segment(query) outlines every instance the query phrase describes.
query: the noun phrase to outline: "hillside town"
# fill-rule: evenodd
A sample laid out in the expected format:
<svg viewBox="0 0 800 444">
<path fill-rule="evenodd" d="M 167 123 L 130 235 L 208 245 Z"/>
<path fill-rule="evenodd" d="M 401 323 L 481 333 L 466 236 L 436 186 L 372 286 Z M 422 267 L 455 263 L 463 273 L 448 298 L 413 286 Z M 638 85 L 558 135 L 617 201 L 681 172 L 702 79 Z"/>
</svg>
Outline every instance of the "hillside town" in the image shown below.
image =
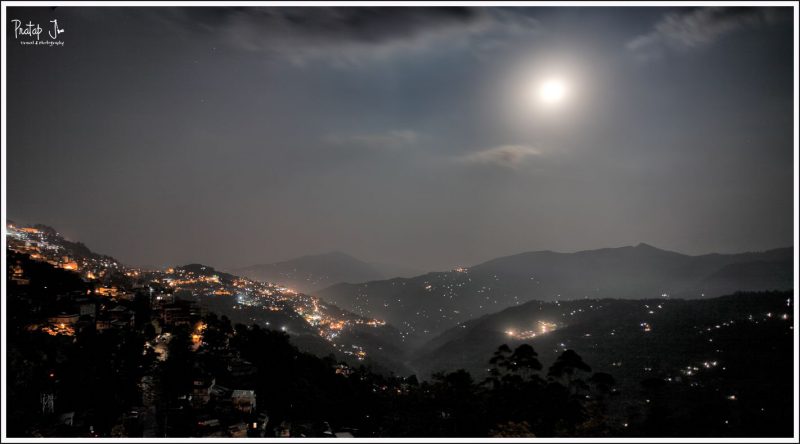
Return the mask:
<svg viewBox="0 0 800 444">
<path fill-rule="evenodd" d="M 231 351 L 218 337 L 211 344 L 206 335 L 209 318 L 223 323 L 228 333 L 232 333 L 230 320 L 223 316 L 221 321 L 205 302 L 209 298 L 226 300 L 232 310 L 251 309 L 284 315 L 288 313 L 305 323 L 304 333 L 316 334 L 354 362 L 364 361 L 368 353 L 362 345 L 338 341 L 340 334 L 354 328 L 377 328 L 385 325 L 384 321 L 358 317 L 329 306 L 316 298 L 273 283 L 262 283 L 216 271 L 210 267 L 195 265 L 158 270 L 147 270 L 124 266 L 111 257 L 95 254 L 82 244 L 68 241 L 52 228 L 44 226 L 22 227 L 7 223 L 8 282 L 11 290 L 30 310 L 21 328 L 29 333 L 40 333 L 61 339 L 64 343 L 75 342 L 80 335 L 109 333 L 109 337 L 124 336 L 133 331 L 145 332 L 140 354 L 152 358 L 154 364 L 168 362 L 181 333 L 189 339 L 194 365 L 191 389 L 176 398 L 181 401 L 180 407 L 170 406 L 168 411 L 161 405 L 151 372 L 144 368 L 137 384 L 142 393 L 142 404 L 126 412 L 116 433 L 132 436 L 184 435 L 203 436 L 335 436 L 329 425 L 312 424 L 271 423 L 257 402 L 254 365 Z M 53 385 L 52 392 L 41 393 L 41 412 L 59 415 L 51 420 L 50 426 L 69 431 L 83 420 L 74 412 L 64 412 L 56 395 L 60 375 L 53 372 L 49 376 Z M 36 280 L 43 273 L 47 274 L 46 281 L 72 278 L 67 291 L 55 290 L 53 303 L 43 303 Z M 201 419 L 190 427 L 184 425 L 177 431 L 162 423 L 172 417 L 185 417 L 188 410 Z M 212 349 L 226 364 L 220 368 L 211 368 L 204 357 Z M 342 361 L 336 365 L 337 374 L 347 378 L 356 370 Z M 287 326 L 272 326 L 287 334 Z M 340 435 L 349 436 L 349 431 L 338 431 Z"/>
</svg>

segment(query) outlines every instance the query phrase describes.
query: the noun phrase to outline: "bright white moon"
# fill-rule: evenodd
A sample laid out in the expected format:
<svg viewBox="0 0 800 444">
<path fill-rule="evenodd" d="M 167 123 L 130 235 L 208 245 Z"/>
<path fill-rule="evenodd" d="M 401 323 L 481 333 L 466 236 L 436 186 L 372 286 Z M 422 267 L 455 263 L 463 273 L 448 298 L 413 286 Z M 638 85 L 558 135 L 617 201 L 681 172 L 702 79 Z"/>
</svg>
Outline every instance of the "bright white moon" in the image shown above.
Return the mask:
<svg viewBox="0 0 800 444">
<path fill-rule="evenodd" d="M 567 86 L 561 79 L 550 79 L 541 84 L 539 88 L 539 98 L 544 102 L 550 104 L 554 104 L 562 101 L 567 94 Z"/>
</svg>

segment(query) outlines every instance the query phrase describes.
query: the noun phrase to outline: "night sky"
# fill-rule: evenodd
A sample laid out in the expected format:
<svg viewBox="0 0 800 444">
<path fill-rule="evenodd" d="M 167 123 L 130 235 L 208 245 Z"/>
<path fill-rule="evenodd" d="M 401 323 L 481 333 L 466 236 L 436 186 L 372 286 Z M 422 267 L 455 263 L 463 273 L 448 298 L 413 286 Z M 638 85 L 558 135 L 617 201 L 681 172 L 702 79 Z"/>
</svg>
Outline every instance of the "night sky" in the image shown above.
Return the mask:
<svg viewBox="0 0 800 444">
<path fill-rule="evenodd" d="M 45 23 L 58 18 L 64 47 L 20 46 L 8 24 L 8 85 L 7 212 L 12 221 L 53 225 L 68 237 L 131 265 L 159 266 L 197 261 L 224 269 L 340 249 L 364 260 L 442 270 L 528 250 L 568 251 L 645 243 L 690 254 L 760 250 L 793 245 L 792 8 L 446 8 L 119 8 L 8 8 L 8 19 Z M 541 86 L 555 80 L 564 90 L 556 101 L 543 100 Z"/>
</svg>

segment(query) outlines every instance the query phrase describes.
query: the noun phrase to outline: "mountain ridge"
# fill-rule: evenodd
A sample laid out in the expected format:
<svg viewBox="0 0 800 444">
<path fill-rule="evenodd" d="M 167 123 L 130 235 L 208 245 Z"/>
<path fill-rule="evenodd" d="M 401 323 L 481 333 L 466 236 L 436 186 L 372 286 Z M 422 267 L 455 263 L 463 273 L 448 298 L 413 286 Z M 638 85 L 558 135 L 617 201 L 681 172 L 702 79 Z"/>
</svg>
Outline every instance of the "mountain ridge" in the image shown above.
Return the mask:
<svg viewBox="0 0 800 444">
<path fill-rule="evenodd" d="M 419 335 L 428 338 L 458 323 L 535 299 L 547 301 L 588 298 L 644 299 L 664 295 L 686 298 L 719 296 L 737 291 L 780 290 L 793 288 L 793 248 L 788 247 L 756 252 L 725 254 L 713 253 L 693 256 L 657 248 L 644 242 L 637 245 L 562 253 L 547 250 L 520 253 L 492 259 L 468 268 L 460 268 L 446 272 L 433 272 L 409 278 L 369 281 L 357 284 L 336 284 L 315 293 L 326 300 L 363 316 L 376 316 L 402 329 L 410 336 Z M 721 272 L 725 267 L 737 266 Z"/>
<path fill-rule="evenodd" d="M 451 368 L 466 368 L 474 374 L 480 374 L 487 364 L 484 356 L 502 344 L 530 343 L 545 357 L 555 349 L 574 348 L 582 356 L 592 356 L 592 362 L 603 367 L 603 371 L 621 372 L 615 364 L 616 347 L 637 346 L 637 352 L 629 355 L 641 358 L 646 356 L 655 363 L 664 362 L 657 352 L 647 350 L 658 342 L 675 340 L 679 336 L 686 351 L 704 347 L 712 352 L 716 345 L 705 340 L 696 341 L 695 336 L 740 324 L 763 325 L 765 321 L 790 326 L 791 308 L 786 302 L 791 300 L 791 292 L 738 293 L 710 298 L 690 299 L 657 298 L 636 300 L 614 299 L 592 299 L 549 302 L 534 300 L 473 319 L 448 329 L 413 352 L 410 363 L 423 379 L 438 371 L 445 371 Z M 537 321 L 552 322 L 553 328 L 543 334 L 536 330 Z M 644 377 L 639 367 L 636 371 L 638 377 Z M 531 328 L 533 332 L 522 332 Z"/>
<path fill-rule="evenodd" d="M 258 264 L 230 270 L 231 273 L 245 276 L 249 278 L 265 282 L 279 282 L 305 293 L 310 293 L 322 288 L 341 282 L 358 282 L 375 279 L 385 279 L 384 275 L 373 266 L 346 253 L 336 250 L 325 253 L 304 255 L 296 258 L 272 263 Z"/>
</svg>

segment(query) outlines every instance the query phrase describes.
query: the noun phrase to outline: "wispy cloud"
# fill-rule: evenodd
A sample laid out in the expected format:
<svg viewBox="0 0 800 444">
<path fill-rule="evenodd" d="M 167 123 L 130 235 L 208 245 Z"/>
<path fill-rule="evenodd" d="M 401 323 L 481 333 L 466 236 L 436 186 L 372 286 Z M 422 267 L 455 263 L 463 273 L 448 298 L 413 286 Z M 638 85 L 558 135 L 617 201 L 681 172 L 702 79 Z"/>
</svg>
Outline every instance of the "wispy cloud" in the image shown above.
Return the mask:
<svg viewBox="0 0 800 444">
<path fill-rule="evenodd" d="M 704 7 L 685 12 L 672 12 L 667 14 L 655 24 L 652 30 L 645 34 L 639 35 L 627 42 L 626 48 L 643 59 L 651 59 L 663 57 L 667 52 L 683 52 L 708 47 L 723 37 L 739 30 L 773 23 L 779 20 L 781 16 L 778 9 L 772 8 L 744 7 Z"/>
<path fill-rule="evenodd" d="M 523 166 L 532 160 L 542 155 L 541 151 L 529 146 L 523 145 L 501 145 L 474 152 L 458 157 L 456 160 L 463 163 L 485 165 L 493 165 L 513 169 Z"/>
<path fill-rule="evenodd" d="M 360 147 L 374 149 L 379 149 L 383 148 L 394 149 L 410 146 L 416 143 L 419 137 L 417 132 L 410 130 L 391 130 L 386 132 L 376 133 L 330 134 L 323 139 L 328 143 L 339 146 Z"/>
<path fill-rule="evenodd" d="M 444 42 L 471 45 L 472 37 L 500 32 L 511 35 L 537 30 L 540 26 L 535 19 L 512 9 L 453 7 L 278 7 L 239 8 L 161 8 L 159 19 L 172 23 L 176 32 L 201 34 L 206 33 L 223 36 L 233 46 L 239 49 L 285 58 L 300 66 L 321 59 L 335 65 L 353 65 L 369 59 L 384 58 L 399 52 L 423 50 Z"/>
</svg>

